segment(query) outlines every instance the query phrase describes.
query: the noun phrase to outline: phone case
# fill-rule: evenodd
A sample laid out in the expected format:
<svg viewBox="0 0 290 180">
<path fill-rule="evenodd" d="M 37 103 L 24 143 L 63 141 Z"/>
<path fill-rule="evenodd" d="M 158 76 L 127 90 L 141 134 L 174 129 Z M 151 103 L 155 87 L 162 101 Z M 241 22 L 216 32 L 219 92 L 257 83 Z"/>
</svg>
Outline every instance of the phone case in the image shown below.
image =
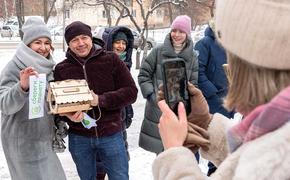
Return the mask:
<svg viewBox="0 0 290 180">
<path fill-rule="evenodd" d="M 183 102 L 185 106 L 187 114 L 189 114 L 191 110 L 190 103 L 190 99 L 188 89 L 188 82 L 186 72 L 186 66 L 184 60 L 179 58 L 175 58 L 173 59 L 167 59 L 162 62 L 162 72 L 164 91 L 165 99 L 170 108 L 177 114 L 178 104 L 179 102 Z"/>
</svg>

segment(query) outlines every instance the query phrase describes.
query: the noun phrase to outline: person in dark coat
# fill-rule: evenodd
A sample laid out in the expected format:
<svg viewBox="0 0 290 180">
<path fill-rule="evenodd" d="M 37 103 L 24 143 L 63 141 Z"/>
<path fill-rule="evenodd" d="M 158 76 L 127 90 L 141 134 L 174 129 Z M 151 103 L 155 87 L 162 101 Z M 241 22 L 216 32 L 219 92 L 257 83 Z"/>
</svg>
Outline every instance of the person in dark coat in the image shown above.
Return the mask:
<svg viewBox="0 0 290 180">
<path fill-rule="evenodd" d="M 133 49 L 134 37 L 130 29 L 126 27 L 122 26 L 114 26 L 116 27 L 105 28 L 102 34 L 101 33 L 102 38 L 105 43 L 105 49 L 108 51 L 112 51 L 116 53 L 119 57 L 126 65 L 129 70 L 130 71 L 132 64 L 132 55 Z M 122 109 L 123 131 L 123 137 L 125 144 L 127 152 L 128 157 L 128 161 L 130 158 L 129 152 L 128 150 L 127 133 L 126 129 L 130 127 L 134 114 L 133 110 L 132 105 L 129 105 Z M 97 180 L 101 180 L 104 179 L 105 175 L 105 171 L 103 167 L 103 163 L 98 160 L 97 163 Z M 100 170 L 98 169 L 103 169 L 103 170 L 98 171 Z"/>
<path fill-rule="evenodd" d="M 194 114 L 186 117 L 185 110 L 181 104 L 178 118 L 163 101 L 158 104 L 163 113 L 159 126 L 162 139 L 167 150 L 158 156 L 152 167 L 154 180 L 196 179 L 201 180 L 246 180 L 265 180 L 269 179 L 289 180 L 290 156 L 289 157 L 290 141 L 290 65 L 289 61 L 290 53 L 290 39 L 290 1 L 280 0 L 274 1 L 252 0 L 235 1 L 229 0 L 221 0 L 216 2 L 216 38 L 227 51 L 227 59 L 229 66 L 228 72 L 230 76 L 229 81 L 229 89 L 225 103 L 227 109 L 235 110 L 245 116 L 241 122 L 233 121 L 218 113 L 210 115 L 206 101 L 198 89 L 193 87 L 191 92 L 192 98 L 192 107 L 199 107 L 193 109 Z M 200 147 L 201 154 L 219 167 L 210 177 L 205 177 L 191 151 L 185 147 L 182 147 L 188 133 L 187 123 L 194 119 L 194 124 L 206 130 L 210 141 L 207 148 Z M 205 118 L 191 119 L 195 115 L 204 113 Z"/>
<path fill-rule="evenodd" d="M 193 47 L 193 42 L 190 36 L 191 28 L 191 19 L 186 15 L 182 15 L 177 17 L 176 17 L 171 26 L 171 30 L 166 37 L 163 44 L 154 48 L 142 63 L 138 77 L 138 81 L 143 97 L 147 99 L 146 104 L 145 111 L 140 134 L 139 139 L 139 146 L 148 151 L 158 154 L 164 150 L 158 130 L 158 126 L 159 120 L 161 113 L 156 100 L 157 95 L 158 91 L 158 87 L 162 84 L 162 75 L 161 70 L 162 62 L 167 60 L 171 58 L 180 58 L 184 60 L 186 65 L 187 78 L 190 83 L 197 85 L 198 81 L 198 64 L 197 55 Z"/>
<path fill-rule="evenodd" d="M 209 106 L 210 113 L 214 114 L 215 113 L 219 113 L 229 118 L 233 118 L 234 112 L 230 112 L 226 110 L 223 106 L 223 99 L 226 95 L 228 90 L 228 83 L 227 78 L 225 72 L 222 65 L 227 63 L 225 50 L 220 46 L 216 40 L 213 30 L 214 29 L 214 25 L 213 21 L 210 21 L 210 26 L 207 27 L 205 31 L 205 36 L 200 40 L 196 43 L 195 48 L 198 52 L 199 70 L 198 86 L 202 92 L 206 99 Z M 216 168 L 210 161 L 208 165 L 209 168 L 208 175 L 212 174 L 216 169 Z"/>
<path fill-rule="evenodd" d="M 105 47 L 107 51 L 113 51 L 119 55 L 120 60 L 122 60 L 126 65 L 129 70 L 130 71 L 132 64 L 132 55 L 133 49 L 134 37 L 130 29 L 126 27 L 122 26 L 115 26 L 117 27 L 105 28 L 102 37 L 105 43 Z M 123 111 L 124 130 L 127 128 L 129 128 L 132 122 L 132 119 L 134 115 L 133 109 L 131 105 L 130 105 L 126 107 L 125 107 Z"/>
<path fill-rule="evenodd" d="M 90 26 L 79 21 L 75 21 L 66 27 L 65 32 L 65 40 L 68 45 L 68 49 L 66 53 L 66 59 L 56 65 L 54 74 L 56 81 L 71 79 L 85 79 L 92 92 L 94 98 L 91 102 L 92 109 L 85 113 L 80 111 L 71 113 L 60 114 L 61 119 L 68 123 L 69 127 L 68 131 L 69 137 L 69 149 L 77 168 L 78 173 L 81 179 L 95 179 L 97 170 L 96 160 L 98 156 L 104 164 L 105 170 L 108 174 L 109 179 L 114 180 L 129 180 L 128 169 L 128 159 L 122 134 L 123 128 L 121 113 L 121 109 L 136 101 L 138 91 L 134 81 L 128 69 L 115 53 L 107 51 L 102 47 L 100 47 L 93 43 L 92 35 Z M 96 121 L 96 127 L 87 128 L 81 123 L 85 115 Z"/>
</svg>

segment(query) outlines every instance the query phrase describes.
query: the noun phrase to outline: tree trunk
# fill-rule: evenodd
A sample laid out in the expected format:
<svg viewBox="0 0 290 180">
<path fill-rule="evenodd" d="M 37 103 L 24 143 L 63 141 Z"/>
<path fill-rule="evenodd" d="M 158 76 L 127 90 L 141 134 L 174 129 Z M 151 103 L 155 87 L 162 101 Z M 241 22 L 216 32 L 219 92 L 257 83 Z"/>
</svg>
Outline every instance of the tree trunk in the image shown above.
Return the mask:
<svg viewBox="0 0 290 180">
<path fill-rule="evenodd" d="M 142 48 L 138 47 L 136 55 L 136 69 L 140 69 L 140 61 L 141 53 L 141 49 Z"/>
<path fill-rule="evenodd" d="M 43 12 L 44 22 L 47 23 L 50 17 L 52 12 L 55 5 L 56 0 L 51 1 L 48 5 L 48 1 L 47 0 L 43 0 Z"/>
<path fill-rule="evenodd" d="M 170 24 L 172 24 L 173 20 L 173 17 L 172 8 L 171 4 L 168 4 L 169 16 L 170 20 Z"/>
<path fill-rule="evenodd" d="M 138 42 L 139 46 L 137 50 L 136 59 L 136 69 L 139 69 L 140 67 L 141 52 L 142 48 L 144 50 L 145 46 L 144 44 L 146 41 L 146 39 L 144 37 L 144 30 L 142 30 L 142 32 L 140 34 L 139 41 L 141 41 L 139 44 Z M 142 60 L 143 62 L 143 59 L 145 51 L 144 52 L 143 50 L 143 55 Z"/>
<path fill-rule="evenodd" d="M 47 0 L 43 0 L 43 13 L 44 21 L 46 24 L 48 20 L 48 16 L 47 5 Z"/>
<path fill-rule="evenodd" d="M 212 1 L 210 9 L 211 18 L 215 17 L 214 16 L 214 15 L 215 1 Z"/>
<path fill-rule="evenodd" d="M 24 23 L 24 5 L 23 0 L 16 0 L 15 3 L 16 9 L 16 13 L 19 24 L 19 32 L 21 40 L 23 39 L 23 32 L 21 31 L 23 23 Z"/>
<path fill-rule="evenodd" d="M 144 49 L 141 63 L 147 58 L 148 48 L 148 47 L 149 46 L 145 45 Z M 146 43 L 147 45 L 147 40 Z"/>
<path fill-rule="evenodd" d="M 16 0 L 13 0 L 12 8 L 13 7 L 12 9 L 16 9 Z M 15 16 L 16 10 L 9 13 L 12 13 L 9 15 L 14 16 Z M 17 16 L 17 15 L 16 14 L 16 16 Z"/>
<path fill-rule="evenodd" d="M 115 26 L 118 26 L 119 23 L 122 18 L 122 16 L 124 13 L 125 9 L 123 8 L 121 12 L 120 13 L 120 14 L 115 23 Z"/>
<path fill-rule="evenodd" d="M 148 34 L 148 24 L 147 24 L 148 19 L 147 17 L 145 22 L 146 22 L 145 24 L 144 22 L 145 37 L 144 41 L 143 42 L 143 46 L 144 48 L 142 60 L 141 62 L 145 60 L 147 58 L 148 48 L 147 44 Z"/>
<path fill-rule="evenodd" d="M 4 17 L 5 21 L 8 17 L 8 11 L 7 4 L 7 0 L 4 0 L 4 5 L 5 17 L 4 15 L 5 19 Z"/>
<path fill-rule="evenodd" d="M 105 10 L 107 21 L 108 26 L 111 27 L 112 25 L 112 21 L 110 11 L 110 9 L 107 4 L 105 0 L 103 3 L 103 5 Z"/>
</svg>

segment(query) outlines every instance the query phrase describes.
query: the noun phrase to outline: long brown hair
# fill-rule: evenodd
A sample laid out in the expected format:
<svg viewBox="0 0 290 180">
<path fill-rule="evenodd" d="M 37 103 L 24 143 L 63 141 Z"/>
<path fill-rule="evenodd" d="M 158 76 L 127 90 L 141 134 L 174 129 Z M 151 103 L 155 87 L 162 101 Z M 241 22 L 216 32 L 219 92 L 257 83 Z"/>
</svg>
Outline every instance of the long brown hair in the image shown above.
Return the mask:
<svg viewBox="0 0 290 180">
<path fill-rule="evenodd" d="M 229 86 L 229 90 L 227 96 L 225 100 L 225 107 L 230 110 L 236 109 L 238 111 L 244 114 L 247 114 L 257 106 L 269 102 L 277 93 L 290 84 L 290 70 L 284 70 L 270 69 L 254 65 L 249 63 L 229 52 L 228 51 L 227 55 L 229 66 L 230 79 Z"/>
</svg>

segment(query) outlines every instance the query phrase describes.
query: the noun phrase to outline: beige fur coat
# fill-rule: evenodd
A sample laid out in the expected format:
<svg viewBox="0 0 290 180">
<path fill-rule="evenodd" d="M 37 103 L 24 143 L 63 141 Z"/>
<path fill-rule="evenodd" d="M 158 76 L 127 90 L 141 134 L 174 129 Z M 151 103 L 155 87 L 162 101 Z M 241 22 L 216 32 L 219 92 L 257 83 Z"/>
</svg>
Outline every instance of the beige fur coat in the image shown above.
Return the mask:
<svg viewBox="0 0 290 180">
<path fill-rule="evenodd" d="M 226 139 L 226 130 L 233 125 L 233 122 L 220 114 L 215 114 L 208 130 L 210 134 L 211 145 L 209 151 L 206 152 L 202 150 L 200 152 L 203 157 L 213 162 L 218 168 L 215 173 L 210 176 L 212 177 L 206 177 L 201 171 L 193 153 L 186 148 L 182 147 L 170 148 L 159 155 L 153 163 L 153 175 L 155 180 L 203 180 L 207 179 L 218 180 L 286 180 L 290 180 L 290 123 L 288 123 L 277 130 L 240 146 L 236 151 L 231 154 L 228 153 L 228 147 Z"/>
</svg>

